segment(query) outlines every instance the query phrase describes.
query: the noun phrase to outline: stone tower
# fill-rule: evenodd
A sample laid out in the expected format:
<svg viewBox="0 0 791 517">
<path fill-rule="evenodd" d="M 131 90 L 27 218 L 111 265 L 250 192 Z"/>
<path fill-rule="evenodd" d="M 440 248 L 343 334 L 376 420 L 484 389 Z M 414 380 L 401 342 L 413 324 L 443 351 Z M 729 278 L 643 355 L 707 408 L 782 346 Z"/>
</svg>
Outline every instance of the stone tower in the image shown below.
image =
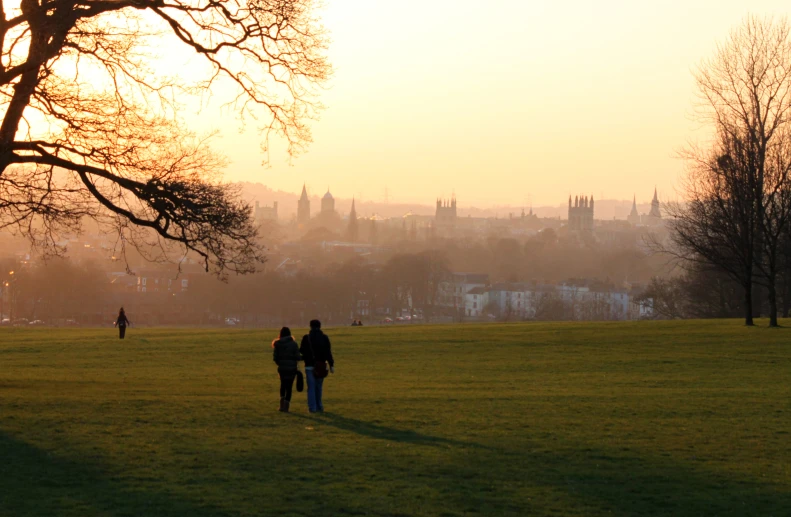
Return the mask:
<svg viewBox="0 0 791 517">
<path fill-rule="evenodd" d="M 568 226 L 570 231 L 584 231 L 588 232 L 593 230 L 594 201 L 592 196 L 576 196 L 573 201 L 570 195 L 569 199 L 568 216 Z"/>
<path fill-rule="evenodd" d="M 436 204 L 436 208 L 435 221 L 437 226 L 454 226 L 457 218 L 457 203 L 456 203 L 455 194 L 450 201 L 437 199 Z"/>
</svg>

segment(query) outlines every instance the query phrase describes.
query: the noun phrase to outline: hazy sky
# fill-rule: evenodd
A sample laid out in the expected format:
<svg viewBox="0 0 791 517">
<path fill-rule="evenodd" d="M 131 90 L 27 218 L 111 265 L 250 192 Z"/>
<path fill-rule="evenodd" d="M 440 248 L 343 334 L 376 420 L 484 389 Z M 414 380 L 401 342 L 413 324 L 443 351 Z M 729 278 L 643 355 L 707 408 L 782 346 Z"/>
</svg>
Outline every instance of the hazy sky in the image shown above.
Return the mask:
<svg viewBox="0 0 791 517">
<path fill-rule="evenodd" d="M 784 15 L 790 10 L 788 1 L 700 0 L 653 2 L 615 1 L 443 0 L 326 0 L 322 19 L 332 35 L 330 58 L 336 70 L 331 86 L 321 97 L 328 110 L 313 124 L 314 142 L 290 167 L 281 153 L 273 152 L 270 168 L 262 167 L 256 132 L 238 133 L 234 120 L 204 111 L 200 123 L 223 131 L 218 147 L 232 158 L 227 179 L 257 181 L 277 189 L 298 191 L 305 180 L 312 193 L 322 193 L 329 186 L 336 196 L 382 200 L 387 187 L 391 201 L 430 202 L 455 192 L 460 205 L 557 205 L 578 192 L 609 198 L 649 200 L 656 184 L 662 197 L 673 197 L 683 165 L 673 154 L 688 140 L 703 135 L 691 118 L 694 94 L 691 71 L 748 13 Z"/>
</svg>

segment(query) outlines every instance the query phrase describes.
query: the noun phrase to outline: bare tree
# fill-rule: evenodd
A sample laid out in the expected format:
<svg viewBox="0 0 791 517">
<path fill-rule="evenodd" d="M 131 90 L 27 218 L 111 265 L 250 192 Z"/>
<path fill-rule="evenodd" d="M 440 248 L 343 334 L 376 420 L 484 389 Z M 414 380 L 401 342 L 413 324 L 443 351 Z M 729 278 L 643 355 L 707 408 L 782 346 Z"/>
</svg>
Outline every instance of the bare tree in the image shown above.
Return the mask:
<svg viewBox="0 0 791 517">
<path fill-rule="evenodd" d="M 685 155 L 689 165 L 687 177 L 683 185 L 684 203 L 666 203 L 665 210 L 669 217 L 670 243 L 652 242 L 656 248 L 682 259 L 687 264 L 697 268 L 703 265 L 713 265 L 725 272 L 742 287 L 745 325 L 753 325 L 753 311 L 752 288 L 755 274 L 756 246 L 759 224 L 759 217 L 755 200 L 755 179 L 751 172 L 753 156 L 740 139 L 731 137 L 728 133 L 721 133 L 713 150 L 705 151 L 696 147 L 690 148 Z"/>
<path fill-rule="evenodd" d="M 786 245 L 785 240 L 791 220 L 791 126 L 785 124 L 776 133 L 767 150 L 764 171 L 761 202 L 762 210 L 760 220 L 760 260 L 757 261 L 760 283 L 767 288 L 769 306 L 770 326 L 778 326 L 778 286 L 781 282 L 782 267 L 787 266 L 785 259 Z"/>
<path fill-rule="evenodd" d="M 770 307 L 770 325 L 777 325 L 776 283 L 780 234 L 790 215 L 785 193 L 789 188 L 789 117 L 791 110 L 791 52 L 790 29 L 787 21 L 750 16 L 718 47 L 714 57 L 703 62 L 695 75 L 701 101 L 698 112 L 702 121 L 710 123 L 713 128 L 713 144 L 707 148 L 692 146 L 682 154 L 691 165 L 685 187 L 685 204 L 669 205 L 676 252 L 690 259 L 718 266 L 744 287 L 745 323 L 752 325 L 752 286 L 756 280 L 768 288 Z"/>
<path fill-rule="evenodd" d="M 425 317 L 428 321 L 433 317 L 435 307 L 439 304 L 440 285 L 447 277 L 449 270 L 447 257 L 443 252 L 435 250 L 428 250 L 417 254 L 398 254 L 392 257 L 385 266 L 384 274 L 393 285 L 392 291 L 397 294 L 401 304 L 400 309 L 405 307 L 409 309 L 411 314 L 415 308 L 420 308 L 423 312 Z"/>
<path fill-rule="evenodd" d="M 79 230 L 86 216 L 117 230 L 121 243 L 164 251 L 168 242 L 200 255 L 208 271 L 250 273 L 262 258 L 249 206 L 241 200 L 238 192 L 218 179 L 224 160 L 209 148 L 210 138 L 187 131 L 181 118 L 183 97 L 210 93 L 218 86 L 235 91 L 231 103 L 241 117 L 258 120 L 265 143 L 271 132 L 285 137 L 290 153 L 299 153 L 311 139 L 306 121 L 316 113 L 315 88 L 324 82 L 331 70 L 325 58 L 326 39 L 310 0 L 23 0 L 0 3 L 0 228 L 11 227 L 51 251 L 60 232 Z M 205 66 L 190 71 L 203 74 L 193 81 L 162 73 L 155 57 L 159 48 L 181 48 L 198 56 Z"/>
</svg>

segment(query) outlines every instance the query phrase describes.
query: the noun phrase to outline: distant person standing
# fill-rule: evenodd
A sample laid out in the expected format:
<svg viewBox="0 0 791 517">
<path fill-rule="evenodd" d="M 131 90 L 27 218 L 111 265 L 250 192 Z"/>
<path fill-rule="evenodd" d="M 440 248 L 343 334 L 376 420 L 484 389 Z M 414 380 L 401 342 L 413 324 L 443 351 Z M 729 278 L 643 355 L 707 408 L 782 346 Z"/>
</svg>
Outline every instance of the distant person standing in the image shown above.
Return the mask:
<svg viewBox="0 0 791 517">
<path fill-rule="evenodd" d="M 119 338 L 124 340 L 125 336 L 126 327 L 131 324 L 127 317 L 123 308 L 121 307 L 118 316 L 114 324 L 116 326 L 119 328 Z"/>
<path fill-rule="evenodd" d="M 307 381 L 308 401 L 308 408 L 311 413 L 323 412 L 324 408 L 322 399 L 324 379 L 330 372 L 334 373 L 334 361 L 331 350 L 331 344 L 329 338 L 321 331 L 321 324 L 319 320 L 310 320 L 310 332 L 303 337 L 299 349 L 305 364 L 305 376 Z M 329 373 L 326 365 L 329 364 Z"/>
<path fill-rule="evenodd" d="M 280 386 L 280 411 L 284 412 L 288 412 L 292 395 L 293 382 L 298 374 L 298 362 L 301 360 L 299 346 L 292 336 L 290 329 L 284 326 L 280 331 L 279 338 L 272 342 L 273 352 L 273 360 L 277 365 L 281 383 Z"/>
</svg>

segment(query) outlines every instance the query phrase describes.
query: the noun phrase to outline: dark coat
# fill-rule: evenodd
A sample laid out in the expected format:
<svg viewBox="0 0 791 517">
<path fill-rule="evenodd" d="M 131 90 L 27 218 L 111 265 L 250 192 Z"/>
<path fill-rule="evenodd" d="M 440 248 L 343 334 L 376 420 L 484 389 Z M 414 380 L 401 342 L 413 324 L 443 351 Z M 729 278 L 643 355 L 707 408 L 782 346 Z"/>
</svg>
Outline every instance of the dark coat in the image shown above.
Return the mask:
<svg viewBox="0 0 791 517">
<path fill-rule="evenodd" d="M 116 325 L 119 326 L 126 326 L 130 324 L 129 320 L 128 319 L 125 314 L 119 314 L 119 315 L 116 321 Z"/>
<path fill-rule="evenodd" d="M 288 336 L 283 338 L 273 341 L 273 360 L 278 366 L 278 370 L 296 370 L 298 366 L 298 362 L 301 360 L 299 347 L 293 337 Z"/>
<path fill-rule="evenodd" d="M 327 361 L 331 367 L 334 366 L 334 360 L 332 355 L 330 339 L 319 329 L 313 329 L 302 338 L 299 351 L 302 355 L 306 367 L 313 367 L 317 361 Z"/>
</svg>

